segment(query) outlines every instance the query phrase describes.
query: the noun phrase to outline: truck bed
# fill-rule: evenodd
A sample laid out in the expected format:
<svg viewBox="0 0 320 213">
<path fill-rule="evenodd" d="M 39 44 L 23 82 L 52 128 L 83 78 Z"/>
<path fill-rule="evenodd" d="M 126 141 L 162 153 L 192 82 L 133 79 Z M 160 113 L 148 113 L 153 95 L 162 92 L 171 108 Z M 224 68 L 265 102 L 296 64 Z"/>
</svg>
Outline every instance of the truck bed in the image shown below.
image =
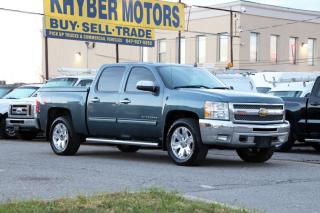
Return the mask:
<svg viewBox="0 0 320 213">
<path fill-rule="evenodd" d="M 87 134 L 87 129 L 85 123 L 86 125 L 86 109 L 87 97 L 89 92 L 89 88 L 64 87 L 66 88 L 44 88 L 39 91 L 38 96 L 40 104 L 40 111 L 39 115 L 40 127 L 43 131 L 47 131 L 46 130 L 48 119 L 53 110 L 58 109 L 63 109 L 68 111 L 71 115 L 73 121 L 73 125 L 77 133 L 82 134 Z"/>
</svg>

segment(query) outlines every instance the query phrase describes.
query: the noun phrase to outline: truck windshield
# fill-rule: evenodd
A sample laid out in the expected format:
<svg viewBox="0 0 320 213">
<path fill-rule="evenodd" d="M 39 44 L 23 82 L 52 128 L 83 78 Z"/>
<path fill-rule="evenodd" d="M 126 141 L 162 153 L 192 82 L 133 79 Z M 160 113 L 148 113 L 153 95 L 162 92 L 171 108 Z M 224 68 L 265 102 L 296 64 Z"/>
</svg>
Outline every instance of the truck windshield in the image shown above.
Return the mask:
<svg viewBox="0 0 320 213">
<path fill-rule="evenodd" d="M 18 99 L 27 98 L 33 95 L 39 88 L 35 87 L 24 87 L 22 88 L 18 88 L 14 90 L 5 96 L 4 99 Z"/>
<path fill-rule="evenodd" d="M 162 79 L 166 86 L 171 89 L 186 88 L 195 88 L 216 89 L 228 89 L 225 85 L 212 74 L 206 70 L 193 67 L 181 66 L 162 66 L 157 68 L 160 75 Z"/>
<path fill-rule="evenodd" d="M 57 78 L 59 79 L 54 79 L 47 82 L 44 86 L 44 88 L 61 87 L 70 87 L 74 86 L 78 79 L 76 78 Z"/>
<path fill-rule="evenodd" d="M 1 98 L 9 92 L 11 90 L 8 88 L 0 88 L 0 98 Z"/>
<path fill-rule="evenodd" d="M 284 98 L 292 98 L 301 97 L 302 93 L 302 91 L 272 91 L 268 93 L 268 94 L 279 97 Z"/>
</svg>

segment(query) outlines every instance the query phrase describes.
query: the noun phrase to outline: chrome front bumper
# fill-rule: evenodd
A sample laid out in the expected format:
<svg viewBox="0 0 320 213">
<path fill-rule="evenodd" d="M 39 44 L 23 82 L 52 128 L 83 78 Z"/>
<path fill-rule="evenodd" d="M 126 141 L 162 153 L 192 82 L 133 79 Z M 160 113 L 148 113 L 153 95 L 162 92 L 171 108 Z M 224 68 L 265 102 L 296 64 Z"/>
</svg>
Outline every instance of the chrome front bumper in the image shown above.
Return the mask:
<svg viewBox="0 0 320 213">
<path fill-rule="evenodd" d="M 22 119 L 12 118 L 8 118 L 7 117 L 6 122 L 7 127 L 12 128 L 14 128 L 18 130 L 20 129 L 29 130 L 38 130 L 40 127 L 37 118 L 29 119 Z"/>
<path fill-rule="evenodd" d="M 268 138 L 270 141 L 270 146 L 277 146 L 282 144 L 288 141 L 289 134 L 290 130 L 290 124 L 286 121 L 281 124 L 268 124 L 264 125 L 244 124 L 236 124 L 229 121 L 219 121 L 203 119 L 199 121 L 201 133 L 202 141 L 204 144 L 224 147 L 237 148 L 250 148 L 258 147 L 261 138 Z"/>
</svg>

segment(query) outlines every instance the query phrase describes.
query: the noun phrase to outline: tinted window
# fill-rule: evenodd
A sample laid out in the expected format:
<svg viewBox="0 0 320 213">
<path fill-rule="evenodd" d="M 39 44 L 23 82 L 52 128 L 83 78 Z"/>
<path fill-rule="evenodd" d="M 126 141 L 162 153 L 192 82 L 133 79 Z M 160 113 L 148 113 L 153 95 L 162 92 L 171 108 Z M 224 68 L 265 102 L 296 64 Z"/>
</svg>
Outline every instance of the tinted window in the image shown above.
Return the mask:
<svg viewBox="0 0 320 213">
<path fill-rule="evenodd" d="M 195 68 L 195 67 L 173 66 L 165 66 L 163 67 L 158 67 L 159 73 L 164 82 L 168 88 L 189 87 L 193 87 L 191 86 L 197 87 L 197 86 L 201 87 L 210 88 L 216 88 L 227 87 L 212 74 L 208 71 L 204 69 Z"/>
<path fill-rule="evenodd" d="M 22 88 L 18 88 L 14 90 L 5 96 L 4 99 L 20 99 L 29 97 L 33 95 L 38 89 L 39 88 L 31 87 L 24 87 Z"/>
<path fill-rule="evenodd" d="M 73 85 L 77 82 L 77 78 L 57 78 L 59 79 L 54 79 L 47 82 L 44 86 L 45 88 L 58 87 L 70 87 L 75 86 Z"/>
<path fill-rule="evenodd" d="M 142 91 L 137 90 L 136 86 L 139 81 L 149 81 L 156 82 L 155 78 L 152 72 L 149 70 L 145 68 L 141 67 L 135 67 L 137 68 L 133 68 L 131 72 L 127 83 L 126 90 L 126 91 L 131 92 L 142 92 Z"/>
<path fill-rule="evenodd" d="M 320 85 L 319 85 L 316 92 L 318 98 L 319 96 L 320 98 Z"/>
<path fill-rule="evenodd" d="M 125 71 L 125 67 L 109 67 L 104 70 L 99 80 L 98 85 L 98 90 L 104 92 L 118 92 L 120 88 L 122 79 Z"/>
<path fill-rule="evenodd" d="M 271 89 L 272 88 L 266 87 L 257 87 L 258 94 L 259 93 L 268 93 Z"/>
<path fill-rule="evenodd" d="M 86 80 L 82 80 L 75 86 L 80 87 L 90 87 L 92 82 L 94 81 L 92 80 L 88 79 Z"/>
</svg>

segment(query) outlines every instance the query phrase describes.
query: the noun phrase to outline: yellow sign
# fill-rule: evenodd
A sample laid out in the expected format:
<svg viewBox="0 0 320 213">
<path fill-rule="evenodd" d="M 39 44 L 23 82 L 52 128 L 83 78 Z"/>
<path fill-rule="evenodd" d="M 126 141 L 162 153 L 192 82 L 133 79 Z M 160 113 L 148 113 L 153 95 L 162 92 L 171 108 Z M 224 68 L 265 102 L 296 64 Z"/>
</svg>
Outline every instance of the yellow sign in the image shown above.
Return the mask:
<svg viewBox="0 0 320 213">
<path fill-rule="evenodd" d="M 48 37 L 78 40 L 85 40 L 116 43 L 143 46 L 154 46 L 154 41 L 155 37 L 153 29 L 157 29 L 183 31 L 184 27 L 184 4 L 161 1 L 143 0 L 44 0 L 45 20 L 46 33 Z"/>
</svg>

